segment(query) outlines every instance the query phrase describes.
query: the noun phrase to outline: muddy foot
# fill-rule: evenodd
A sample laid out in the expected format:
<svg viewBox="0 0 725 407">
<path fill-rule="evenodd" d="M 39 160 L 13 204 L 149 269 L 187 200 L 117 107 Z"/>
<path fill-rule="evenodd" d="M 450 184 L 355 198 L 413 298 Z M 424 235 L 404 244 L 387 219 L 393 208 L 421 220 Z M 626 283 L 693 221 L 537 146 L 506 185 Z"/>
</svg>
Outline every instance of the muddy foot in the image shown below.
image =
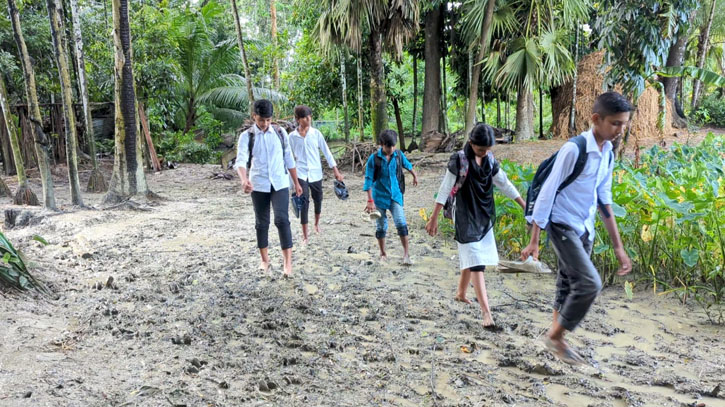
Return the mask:
<svg viewBox="0 0 725 407">
<path fill-rule="evenodd" d="M 455 301 L 460 302 L 467 304 L 471 304 L 472 302 L 464 296 L 462 296 L 456 295 L 454 298 Z"/>
</svg>

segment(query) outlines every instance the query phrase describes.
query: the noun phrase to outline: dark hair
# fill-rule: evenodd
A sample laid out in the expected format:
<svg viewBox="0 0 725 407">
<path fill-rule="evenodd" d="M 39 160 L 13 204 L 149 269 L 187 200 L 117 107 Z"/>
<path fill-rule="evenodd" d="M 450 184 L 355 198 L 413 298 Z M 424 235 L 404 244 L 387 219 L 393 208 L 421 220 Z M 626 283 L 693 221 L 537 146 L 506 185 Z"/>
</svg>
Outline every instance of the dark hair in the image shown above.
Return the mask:
<svg viewBox="0 0 725 407">
<path fill-rule="evenodd" d="M 495 145 L 495 134 L 493 129 L 490 125 L 483 123 L 479 123 L 474 126 L 471 132 L 469 138 L 470 143 L 474 145 L 485 147 L 490 147 Z"/>
<path fill-rule="evenodd" d="M 296 119 L 299 119 L 311 116 L 312 112 L 310 108 L 307 106 L 303 105 L 299 105 L 294 108 L 294 114 Z"/>
<path fill-rule="evenodd" d="M 265 99 L 255 100 L 253 110 L 255 114 L 263 118 L 269 118 L 273 116 L 273 107 L 272 103 L 268 100 Z"/>
<path fill-rule="evenodd" d="M 378 137 L 378 141 L 381 146 L 385 146 L 390 147 L 395 146 L 397 142 L 397 133 L 392 130 L 388 129 L 382 131 Z"/>
<path fill-rule="evenodd" d="M 634 108 L 627 98 L 616 92 L 607 92 L 598 96 L 593 107 L 593 113 L 596 113 L 603 118 L 610 115 L 626 112 L 630 112 L 634 110 Z"/>
</svg>

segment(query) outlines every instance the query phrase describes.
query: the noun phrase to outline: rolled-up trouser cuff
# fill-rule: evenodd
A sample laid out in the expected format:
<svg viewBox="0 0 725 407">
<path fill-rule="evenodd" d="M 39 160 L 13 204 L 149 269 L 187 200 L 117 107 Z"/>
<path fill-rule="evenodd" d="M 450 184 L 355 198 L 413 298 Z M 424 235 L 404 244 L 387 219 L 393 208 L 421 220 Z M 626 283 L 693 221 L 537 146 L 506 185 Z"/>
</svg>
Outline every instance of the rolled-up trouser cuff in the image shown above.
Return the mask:
<svg viewBox="0 0 725 407">
<path fill-rule="evenodd" d="M 407 225 L 396 227 L 398 232 L 398 235 L 402 237 L 407 236 L 408 236 L 408 229 Z"/>
<path fill-rule="evenodd" d="M 386 237 L 386 231 L 384 230 L 376 230 L 375 236 L 377 239 L 381 239 Z"/>
</svg>

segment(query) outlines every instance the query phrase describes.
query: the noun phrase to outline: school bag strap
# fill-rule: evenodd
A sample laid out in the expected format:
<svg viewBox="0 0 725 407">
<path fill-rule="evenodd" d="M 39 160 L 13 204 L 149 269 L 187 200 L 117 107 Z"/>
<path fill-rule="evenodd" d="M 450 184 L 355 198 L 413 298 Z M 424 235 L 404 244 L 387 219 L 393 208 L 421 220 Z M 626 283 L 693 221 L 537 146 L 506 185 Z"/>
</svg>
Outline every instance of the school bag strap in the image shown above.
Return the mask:
<svg viewBox="0 0 725 407">
<path fill-rule="evenodd" d="M 247 170 L 251 169 L 253 154 L 253 149 L 255 141 L 255 133 L 252 127 L 248 131 L 249 138 L 248 143 L 248 153 L 249 151 L 248 160 L 246 166 Z M 286 150 L 286 142 L 280 128 L 277 124 L 271 124 L 272 129 L 279 138 L 282 146 L 282 157 L 283 163 L 285 170 L 285 174 L 287 174 L 288 170 L 284 161 L 284 157 Z"/>
<path fill-rule="evenodd" d="M 397 165 L 396 166 L 396 176 L 401 194 L 405 194 L 405 179 L 403 171 L 403 165 L 402 154 L 397 151 L 394 153 Z M 374 161 L 373 182 L 377 182 L 382 175 L 383 158 L 375 151 L 374 156 Z"/>
<path fill-rule="evenodd" d="M 534 205 L 546 180 L 550 175 L 558 154 L 558 151 L 542 162 L 541 162 L 528 189 L 526 201 L 525 216 L 533 216 Z M 582 172 L 586 163 L 588 156 L 586 149 L 587 141 L 585 135 L 581 134 L 572 138 L 568 142 L 574 143 L 578 149 L 578 156 L 572 171 L 557 188 L 556 194 L 560 193 L 563 189 L 570 185 Z M 610 154 L 610 164 L 613 157 Z"/>
<path fill-rule="evenodd" d="M 457 194 L 464 184 L 470 169 L 470 163 L 463 149 L 453 154 L 449 161 L 448 170 L 452 173 L 456 175 L 456 181 L 449 194 L 444 205 L 443 212 L 444 218 L 453 219 L 453 211 Z M 488 157 L 488 162 L 490 166 L 492 175 L 495 175 L 499 169 L 498 165 L 493 155 L 489 150 Z"/>
</svg>

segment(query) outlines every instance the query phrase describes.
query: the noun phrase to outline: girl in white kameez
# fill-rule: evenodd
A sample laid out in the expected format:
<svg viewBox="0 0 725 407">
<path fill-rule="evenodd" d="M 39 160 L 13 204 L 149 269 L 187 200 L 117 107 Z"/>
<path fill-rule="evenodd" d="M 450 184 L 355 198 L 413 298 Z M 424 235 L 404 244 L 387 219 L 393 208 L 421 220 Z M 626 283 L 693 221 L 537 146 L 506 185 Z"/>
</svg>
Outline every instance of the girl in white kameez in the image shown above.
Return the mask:
<svg viewBox="0 0 725 407">
<path fill-rule="evenodd" d="M 454 153 L 449 160 L 448 167 L 438 192 L 432 215 L 425 228 L 432 237 L 436 235 L 438 228 L 438 216 L 455 187 L 460 186 L 455 192 L 452 208 L 455 230 L 455 239 L 458 243 L 459 263 L 461 274 L 455 299 L 468 304 L 472 303 L 466 297 L 467 289 L 472 279 L 477 299 L 481 308 L 484 329 L 496 329 L 489 306 L 483 272 L 486 266 L 496 266 L 499 260 L 493 230 L 495 219 L 495 210 L 493 192 L 494 184 L 507 197 L 514 200 L 524 209 L 525 203 L 516 189 L 494 158 L 491 149 L 495 143 L 495 135 L 492 127 L 486 124 L 477 124 L 473 129 L 468 141 L 462 151 Z"/>
</svg>

